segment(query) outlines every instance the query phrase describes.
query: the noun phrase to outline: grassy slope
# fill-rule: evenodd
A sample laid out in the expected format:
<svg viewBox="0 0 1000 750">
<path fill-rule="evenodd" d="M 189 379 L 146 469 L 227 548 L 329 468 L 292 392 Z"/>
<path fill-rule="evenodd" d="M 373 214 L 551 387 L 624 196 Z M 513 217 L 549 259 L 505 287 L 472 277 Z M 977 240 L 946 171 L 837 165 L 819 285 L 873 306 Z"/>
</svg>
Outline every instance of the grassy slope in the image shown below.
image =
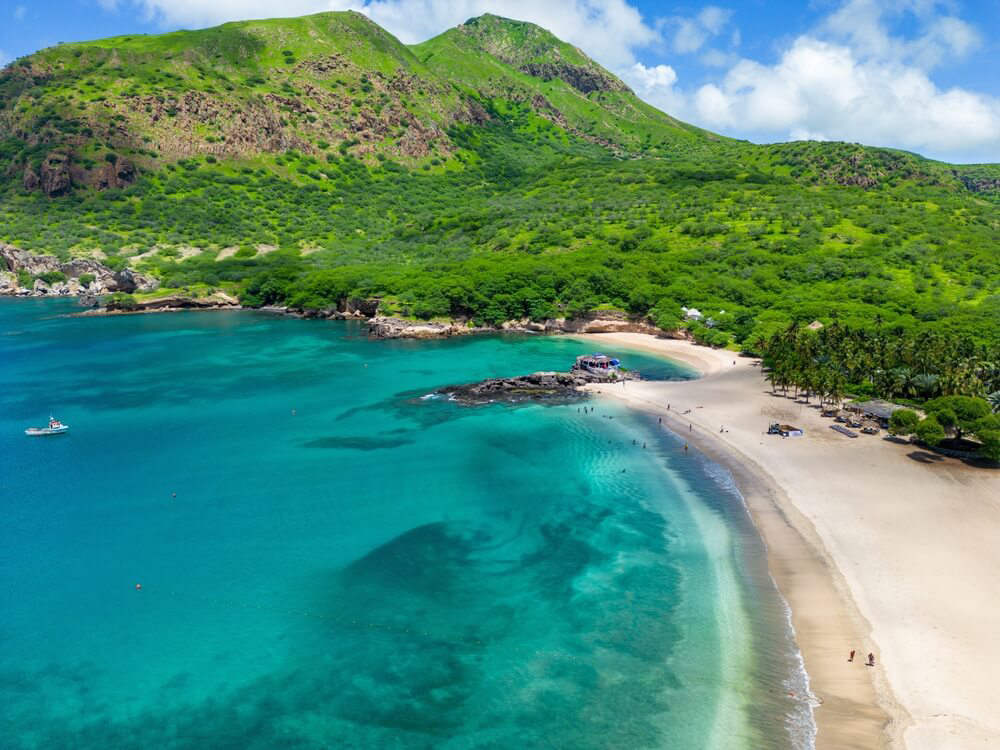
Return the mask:
<svg viewBox="0 0 1000 750">
<path fill-rule="evenodd" d="M 650 155 L 673 155 L 693 151 L 718 137 L 674 119 L 641 101 L 616 78 L 599 67 L 576 48 L 559 40 L 550 33 L 535 25 L 484 15 L 412 48 L 425 64 L 444 78 L 454 81 L 471 95 L 498 101 L 530 101 L 533 96 L 541 95 L 564 117 L 567 125 L 576 133 L 614 144 L 627 153 L 644 153 Z M 583 91 L 558 76 L 559 71 L 568 69 L 570 73 L 578 71 L 586 78 L 604 80 L 604 89 Z M 549 73 L 548 77 L 529 75 L 523 68 L 533 65 L 538 72 Z"/>
<path fill-rule="evenodd" d="M 463 104 L 452 88 L 425 68 L 405 46 L 359 13 L 323 13 L 301 18 L 225 24 L 216 28 L 159 35 L 122 37 L 51 47 L 10 66 L 0 80 L 0 130 L 9 135 L 6 153 L 16 163 L 15 147 L 37 158 L 54 149 L 68 152 L 81 164 L 99 165 L 109 149 L 151 170 L 179 158 L 209 154 L 226 159 L 280 152 L 292 148 L 317 153 L 321 144 L 360 140 L 351 147 L 360 152 L 379 150 L 389 154 L 428 157 L 449 146 L 439 131 L 463 114 Z M 421 141 L 424 149 L 408 142 Z"/>
</svg>

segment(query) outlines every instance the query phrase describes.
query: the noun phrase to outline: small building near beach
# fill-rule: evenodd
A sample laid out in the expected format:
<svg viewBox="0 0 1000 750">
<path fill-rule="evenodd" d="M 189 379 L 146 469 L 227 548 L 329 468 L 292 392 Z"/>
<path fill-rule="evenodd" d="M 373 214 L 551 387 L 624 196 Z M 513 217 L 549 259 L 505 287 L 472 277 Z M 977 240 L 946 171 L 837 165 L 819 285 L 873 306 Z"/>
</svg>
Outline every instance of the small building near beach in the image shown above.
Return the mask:
<svg viewBox="0 0 1000 750">
<path fill-rule="evenodd" d="M 852 408 L 855 409 L 866 417 L 872 420 L 884 428 L 888 428 L 890 418 L 895 411 L 907 408 L 907 407 L 896 404 L 879 399 L 873 400 L 852 405 Z"/>
<path fill-rule="evenodd" d="M 576 362 L 574 369 L 585 370 L 593 374 L 604 375 L 609 377 L 613 375 L 617 376 L 619 372 L 620 361 L 616 358 L 600 353 L 594 353 L 587 355 L 582 355 L 576 358 Z"/>
<path fill-rule="evenodd" d="M 691 321 L 701 321 L 704 316 L 700 311 L 695 308 L 682 307 L 681 310 L 685 319 Z"/>
</svg>

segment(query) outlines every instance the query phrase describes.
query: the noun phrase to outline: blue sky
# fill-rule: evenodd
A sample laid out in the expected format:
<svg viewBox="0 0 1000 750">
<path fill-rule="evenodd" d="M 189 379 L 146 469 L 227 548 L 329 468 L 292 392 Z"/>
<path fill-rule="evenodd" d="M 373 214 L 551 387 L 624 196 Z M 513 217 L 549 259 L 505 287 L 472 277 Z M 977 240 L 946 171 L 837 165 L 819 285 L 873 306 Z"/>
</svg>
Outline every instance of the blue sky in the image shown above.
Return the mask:
<svg viewBox="0 0 1000 750">
<path fill-rule="evenodd" d="M 633 0 L 327 0 L 73 0 L 0 0 L 0 63 L 56 43 L 122 34 L 202 27 L 228 20 L 269 17 L 348 8 L 365 12 L 405 42 L 420 41 L 470 17 L 489 12 L 539 23 L 584 50 L 631 85 L 641 97 L 675 116 L 717 132 L 761 142 L 805 138 L 844 140 L 901 148 L 956 162 L 1000 162 L 1000 0 L 810 0 L 806 2 L 751 0 L 706 3 Z"/>
</svg>

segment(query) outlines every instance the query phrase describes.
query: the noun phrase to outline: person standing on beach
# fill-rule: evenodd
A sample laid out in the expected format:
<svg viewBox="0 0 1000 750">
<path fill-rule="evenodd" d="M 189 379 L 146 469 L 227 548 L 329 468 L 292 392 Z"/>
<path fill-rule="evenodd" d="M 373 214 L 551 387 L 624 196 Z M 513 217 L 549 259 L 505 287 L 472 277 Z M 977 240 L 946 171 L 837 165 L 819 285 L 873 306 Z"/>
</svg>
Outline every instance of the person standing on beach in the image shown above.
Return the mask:
<svg viewBox="0 0 1000 750">
<path fill-rule="evenodd" d="M 847 661 L 849 662 L 853 662 L 854 660 L 855 655 L 856 651 L 852 649 L 850 653 L 849 657 Z"/>
<path fill-rule="evenodd" d="M 875 665 L 875 658 L 873 653 L 869 653 L 868 657 L 867 666 L 872 667 L 876 666 Z"/>
</svg>

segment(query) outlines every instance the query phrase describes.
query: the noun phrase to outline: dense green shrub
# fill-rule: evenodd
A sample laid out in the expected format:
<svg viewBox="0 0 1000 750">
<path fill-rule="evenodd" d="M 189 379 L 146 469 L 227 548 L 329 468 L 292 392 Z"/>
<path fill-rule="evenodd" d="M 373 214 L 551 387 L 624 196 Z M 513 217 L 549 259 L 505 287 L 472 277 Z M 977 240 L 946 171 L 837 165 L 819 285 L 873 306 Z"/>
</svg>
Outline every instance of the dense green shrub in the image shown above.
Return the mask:
<svg viewBox="0 0 1000 750">
<path fill-rule="evenodd" d="M 893 412 L 890 418 L 889 430 L 892 435 L 903 436 L 912 435 L 920 419 L 918 415 L 915 411 L 908 409 L 901 409 Z"/>
<path fill-rule="evenodd" d="M 51 271 L 38 274 L 34 277 L 50 285 L 68 280 L 66 274 L 60 271 Z"/>
</svg>

